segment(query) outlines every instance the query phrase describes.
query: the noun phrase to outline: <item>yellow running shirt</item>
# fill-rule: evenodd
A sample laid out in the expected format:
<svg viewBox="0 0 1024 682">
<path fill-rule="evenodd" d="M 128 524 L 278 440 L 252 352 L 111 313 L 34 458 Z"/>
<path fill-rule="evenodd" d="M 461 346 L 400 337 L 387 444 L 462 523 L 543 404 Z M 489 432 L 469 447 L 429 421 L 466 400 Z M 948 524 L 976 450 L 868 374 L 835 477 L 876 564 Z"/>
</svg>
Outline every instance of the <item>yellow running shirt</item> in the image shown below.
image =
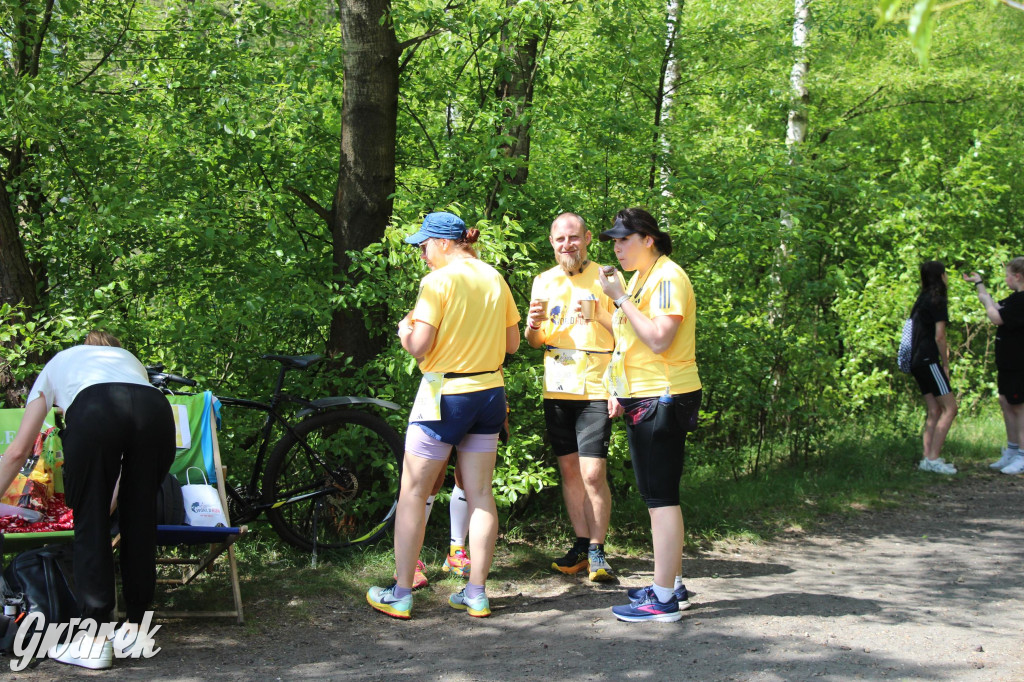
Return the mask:
<svg viewBox="0 0 1024 682">
<path fill-rule="evenodd" d="M 474 257 L 453 262 L 428 274 L 422 279 L 419 295 L 411 319 L 429 324 L 437 329 L 435 341 L 419 365 L 422 372 L 463 373 L 490 372 L 472 377 L 445 378 L 442 394 L 462 394 L 503 386 L 503 377 L 498 370 L 504 361 L 506 349 L 506 328 L 518 323 L 520 316 L 507 283 L 493 267 Z"/>
<path fill-rule="evenodd" d="M 570 277 L 559 265 L 542 273 L 534 279 L 531 300 L 548 297 L 548 319 L 542 323 L 538 333 L 544 344 L 551 347 L 545 351 L 545 379 L 543 399 L 595 400 L 606 399 L 609 395 L 602 382 L 602 378 L 610 359 L 614 341 L 611 333 L 597 322 L 583 323 L 574 312 L 576 301 L 589 294 L 596 298 L 597 305 L 610 312 L 614 311 L 613 302 L 603 293 L 598 278 L 600 266 L 590 261 L 581 272 Z M 578 383 L 571 386 L 574 392 L 561 392 L 549 389 L 559 385 L 552 375 L 559 365 L 565 365 L 561 370 L 571 373 L 572 351 L 597 351 L 584 353 L 579 365 L 580 375 Z"/>
<path fill-rule="evenodd" d="M 671 345 L 662 354 L 656 354 L 640 340 L 622 310 L 617 310 L 613 317 L 613 328 L 616 344 L 611 364 L 622 363 L 630 395 L 621 397 L 653 397 L 663 395 L 667 387 L 672 395 L 695 391 L 701 388 L 695 357 L 695 332 L 696 304 L 691 282 L 683 269 L 665 255 L 659 257 L 646 276 L 638 271 L 631 278 L 626 292 L 640 311 L 652 319 L 660 316 L 673 315 L 682 317 Z"/>
</svg>

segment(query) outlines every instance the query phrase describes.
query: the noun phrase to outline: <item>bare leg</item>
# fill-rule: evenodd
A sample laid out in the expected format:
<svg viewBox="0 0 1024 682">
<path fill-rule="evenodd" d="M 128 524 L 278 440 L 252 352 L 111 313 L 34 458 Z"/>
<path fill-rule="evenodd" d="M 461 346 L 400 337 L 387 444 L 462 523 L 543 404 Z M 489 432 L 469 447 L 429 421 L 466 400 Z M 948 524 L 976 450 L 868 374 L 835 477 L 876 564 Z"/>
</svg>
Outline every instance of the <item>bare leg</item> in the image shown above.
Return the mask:
<svg viewBox="0 0 1024 682">
<path fill-rule="evenodd" d="M 588 533 L 578 537 L 589 537 L 591 543 L 604 543 L 610 520 L 611 508 L 611 496 L 606 473 L 606 462 L 605 458 L 589 457 L 577 457 L 585 495 L 583 507 Z"/>
<path fill-rule="evenodd" d="M 422 546 L 425 530 L 425 502 L 441 471 L 442 475 L 448 460 L 432 460 L 405 452 L 401 488 L 396 516 L 394 541 L 397 583 L 400 587 L 411 588 L 413 583 L 416 564 Z"/>
<path fill-rule="evenodd" d="M 941 454 L 941 450 L 945 442 L 947 435 L 958 412 L 955 396 L 951 393 L 937 397 L 937 401 L 941 409 L 941 413 L 935 426 L 932 442 L 933 450 L 933 454 L 932 458 L 937 458 Z"/>
<path fill-rule="evenodd" d="M 472 559 L 469 582 L 478 585 L 485 585 L 492 561 L 498 526 L 496 508 L 493 496 L 493 473 L 497 452 L 465 452 L 459 451 L 458 466 L 470 511 L 469 545 Z"/>
<path fill-rule="evenodd" d="M 681 575 L 682 555 L 684 540 L 684 524 L 680 506 L 670 506 L 649 509 L 651 521 L 653 544 L 655 561 L 654 576 L 654 581 L 657 586 L 672 588 L 676 575 Z"/>
<path fill-rule="evenodd" d="M 1005 428 L 1007 436 L 1007 442 L 1015 442 L 1020 446 L 1024 446 L 1024 441 L 1021 440 L 1024 429 L 1024 423 L 1020 418 L 1018 413 L 1024 414 L 1024 404 L 1020 405 L 1011 405 L 1004 395 L 1000 394 L 998 398 L 1004 421 Z"/>
<path fill-rule="evenodd" d="M 1015 421 L 1017 439 L 1018 447 L 1024 447 L 1024 403 L 1020 404 L 1014 405 L 1011 406 Z"/>
<path fill-rule="evenodd" d="M 924 457 L 930 460 L 938 458 L 952 423 L 958 411 L 954 395 L 951 393 L 941 396 L 930 394 L 924 394 L 927 411 L 923 440 Z"/>
<path fill-rule="evenodd" d="M 563 498 L 569 518 L 574 530 L 576 537 L 590 537 L 591 533 L 585 506 L 586 493 L 581 472 L 581 459 L 577 452 L 557 457 L 561 477 Z"/>
</svg>

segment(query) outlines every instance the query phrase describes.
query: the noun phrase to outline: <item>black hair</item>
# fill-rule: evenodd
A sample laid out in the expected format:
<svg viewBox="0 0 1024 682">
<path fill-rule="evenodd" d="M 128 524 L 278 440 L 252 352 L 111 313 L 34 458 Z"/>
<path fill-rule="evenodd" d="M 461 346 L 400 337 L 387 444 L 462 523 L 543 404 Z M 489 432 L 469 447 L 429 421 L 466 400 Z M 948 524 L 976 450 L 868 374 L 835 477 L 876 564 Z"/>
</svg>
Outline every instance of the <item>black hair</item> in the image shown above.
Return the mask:
<svg viewBox="0 0 1024 682">
<path fill-rule="evenodd" d="M 945 303 L 947 300 L 947 286 L 943 279 L 943 275 L 946 271 L 944 264 L 940 261 L 924 261 L 920 266 L 921 288 L 921 293 L 926 294 L 932 303 Z"/>
<path fill-rule="evenodd" d="M 645 209 L 637 207 L 620 210 L 616 216 L 616 220 L 621 220 L 626 227 L 645 236 L 653 237 L 655 247 L 661 255 L 670 255 L 672 251 L 672 244 L 670 235 L 666 232 L 661 231 L 654 217 Z"/>
</svg>

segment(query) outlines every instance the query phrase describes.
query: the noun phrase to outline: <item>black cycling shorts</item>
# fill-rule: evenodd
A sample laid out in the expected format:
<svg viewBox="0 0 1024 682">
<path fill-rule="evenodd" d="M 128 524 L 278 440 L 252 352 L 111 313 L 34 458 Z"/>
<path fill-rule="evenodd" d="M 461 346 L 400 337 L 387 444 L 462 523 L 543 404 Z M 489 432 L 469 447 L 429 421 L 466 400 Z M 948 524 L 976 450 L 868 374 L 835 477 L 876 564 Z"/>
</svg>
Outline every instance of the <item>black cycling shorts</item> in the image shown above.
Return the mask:
<svg viewBox="0 0 1024 682">
<path fill-rule="evenodd" d="M 680 505 L 679 486 L 685 459 L 685 435 L 696 427 L 702 392 L 698 390 L 694 392 L 672 396 L 672 402 L 665 403 L 655 399 L 652 405 L 649 399 L 619 400 L 627 410 L 626 427 L 632 461 L 638 489 L 648 508 L 675 506 Z"/>
<path fill-rule="evenodd" d="M 544 399 L 544 410 L 547 432 L 556 456 L 563 456 L 578 452 L 580 457 L 607 458 L 611 429 L 611 421 L 608 416 L 607 400 Z"/>
</svg>

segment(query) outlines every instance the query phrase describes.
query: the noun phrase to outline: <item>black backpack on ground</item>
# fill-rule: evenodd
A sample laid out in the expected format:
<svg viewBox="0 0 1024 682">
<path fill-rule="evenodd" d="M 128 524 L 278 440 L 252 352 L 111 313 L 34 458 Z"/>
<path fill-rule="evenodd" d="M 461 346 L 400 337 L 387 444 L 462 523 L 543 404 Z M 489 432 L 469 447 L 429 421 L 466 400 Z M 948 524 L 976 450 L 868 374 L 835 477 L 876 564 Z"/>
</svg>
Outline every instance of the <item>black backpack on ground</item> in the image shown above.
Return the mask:
<svg viewBox="0 0 1024 682">
<path fill-rule="evenodd" d="M 70 544 L 53 544 L 23 552 L 14 557 L 4 571 L 0 584 L 5 603 L 15 604 L 23 614 L 38 612 L 42 614 L 45 623 L 65 623 L 80 615 L 73 589 L 72 549 Z M 5 632 L 0 632 L 0 651 L 11 651 L 18 627 L 4 618 Z"/>
</svg>

